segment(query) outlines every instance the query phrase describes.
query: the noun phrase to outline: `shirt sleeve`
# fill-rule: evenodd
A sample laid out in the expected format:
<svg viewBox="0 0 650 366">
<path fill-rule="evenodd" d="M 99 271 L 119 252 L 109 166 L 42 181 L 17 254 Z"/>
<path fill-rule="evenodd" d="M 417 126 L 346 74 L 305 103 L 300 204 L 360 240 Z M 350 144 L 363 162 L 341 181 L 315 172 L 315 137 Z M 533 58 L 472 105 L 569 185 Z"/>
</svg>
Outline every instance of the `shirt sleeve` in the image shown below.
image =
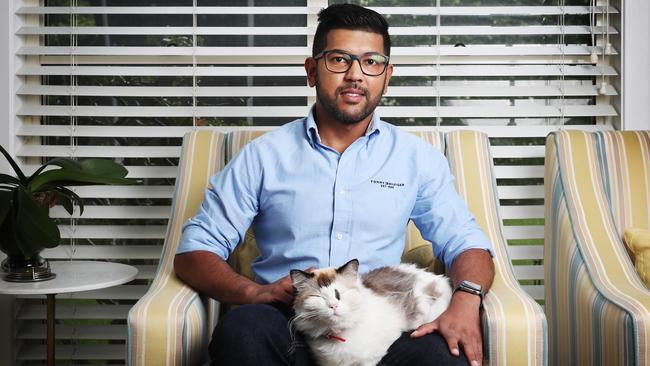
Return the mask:
<svg viewBox="0 0 650 366">
<path fill-rule="evenodd" d="M 467 207 L 465 202 L 456 191 L 454 184 L 454 178 L 451 173 L 447 159 L 437 149 L 427 147 L 421 155 L 419 166 L 425 167 L 422 171 L 421 179 L 415 204 L 411 214 L 411 218 L 422 234 L 423 238 L 431 242 L 435 256 L 442 261 L 449 268 L 457 256 L 465 250 L 476 248 L 485 249 L 494 257 L 492 246 L 484 233 Z"/>
<path fill-rule="evenodd" d="M 213 252 L 226 260 L 235 248 L 243 239 L 247 230 L 258 211 L 258 201 L 262 171 L 259 157 L 254 148 L 254 143 L 248 143 L 237 156 L 218 173 L 210 178 L 202 203 L 196 215 L 187 221 L 183 227 L 181 240 L 176 253 L 181 253 L 202 250 Z"/>
</svg>

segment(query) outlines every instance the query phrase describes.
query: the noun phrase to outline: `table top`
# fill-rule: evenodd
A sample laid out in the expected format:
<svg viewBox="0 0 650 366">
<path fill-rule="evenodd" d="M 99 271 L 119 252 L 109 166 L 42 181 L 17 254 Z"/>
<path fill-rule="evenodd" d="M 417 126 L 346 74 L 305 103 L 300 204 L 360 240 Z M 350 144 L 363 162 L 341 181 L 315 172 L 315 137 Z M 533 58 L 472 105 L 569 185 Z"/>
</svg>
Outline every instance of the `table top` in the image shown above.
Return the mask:
<svg viewBox="0 0 650 366">
<path fill-rule="evenodd" d="M 52 273 L 56 274 L 55 278 L 50 280 L 35 282 L 10 282 L 0 279 L 0 294 L 11 295 L 36 295 L 41 294 L 45 295 L 93 290 L 105 288 L 123 284 L 132 280 L 136 277 L 138 270 L 133 266 L 117 263 L 97 261 L 82 261 L 74 260 L 72 261 L 50 261 L 51 269 Z"/>
</svg>

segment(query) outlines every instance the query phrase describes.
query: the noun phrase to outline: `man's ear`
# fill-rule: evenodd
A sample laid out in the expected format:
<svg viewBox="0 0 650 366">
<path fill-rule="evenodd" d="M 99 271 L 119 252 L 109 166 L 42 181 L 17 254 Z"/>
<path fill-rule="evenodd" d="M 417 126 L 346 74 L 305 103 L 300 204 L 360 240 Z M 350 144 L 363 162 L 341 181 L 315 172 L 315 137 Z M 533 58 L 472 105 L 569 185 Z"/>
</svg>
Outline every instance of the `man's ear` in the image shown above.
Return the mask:
<svg viewBox="0 0 650 366">
<path fill-rule="evenodd" d="M 305 61 L 304 65 L 307 77 L 307 79 L 309 87 L 313 87 L 316 85 L 317 71 L 317 60 L 316 60 L 311 57 L 310 57 L 305 60 Z"/>
</svg>

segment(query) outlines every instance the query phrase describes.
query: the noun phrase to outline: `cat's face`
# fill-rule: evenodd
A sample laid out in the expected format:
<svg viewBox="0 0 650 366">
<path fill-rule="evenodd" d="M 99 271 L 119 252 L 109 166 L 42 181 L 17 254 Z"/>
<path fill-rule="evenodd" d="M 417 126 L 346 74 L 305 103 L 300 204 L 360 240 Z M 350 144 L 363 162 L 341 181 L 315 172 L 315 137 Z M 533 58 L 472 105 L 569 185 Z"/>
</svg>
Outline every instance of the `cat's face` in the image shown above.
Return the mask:
<svg viewBox="0 0 650 366">
<path fill-rule="evenodd" d="M 291 276 L 296 292 L 296 297 L 294 301 L 294 308 L 296 316 L 293 322 L 297 329 L 307 333 L 317 334 L 330 332 L 334 330 L 339 331 L 354 325 L 363 301 L 360 290 L 362 286 L 358 276 L 358 261 L 354 260 L 337 269 L 322 269 L 309 273 L 296 270 L 291 271 Z"/>
</svg>

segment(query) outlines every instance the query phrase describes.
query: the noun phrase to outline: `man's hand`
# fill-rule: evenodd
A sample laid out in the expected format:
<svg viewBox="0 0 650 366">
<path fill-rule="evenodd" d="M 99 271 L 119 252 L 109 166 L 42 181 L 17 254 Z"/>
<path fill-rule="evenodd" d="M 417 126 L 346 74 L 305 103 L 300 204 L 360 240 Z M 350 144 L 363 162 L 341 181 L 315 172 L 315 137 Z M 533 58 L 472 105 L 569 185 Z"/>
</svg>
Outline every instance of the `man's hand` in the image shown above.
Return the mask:
<svg viewBox="0 0 650 366">
<path fill-rule="evenodd" d="M 251 292 L 251 299 L 252 303 L 266 303 L 281 302 L 291 306 L 294 296 L 294 290 L 290 276 L 285 276 L 279 280 L 270 284 L 264 285 L 255 285 Z"/>
<path fill-rule="evenodd" d="M 451 354 L 458 357 L 460 353 L 459 347 L 462 347 L 467 358 L 472 366 L 478 366 L 482 364 L 483 355 L 482 352 L 482 338 L 479 313 L 480 299 L 478 296 L 457 290 L 453 295 L 451 303 L 448 309 L 432 322 L 424 324 L 417 328 L 410 336 L 414 338 L 420 337 L 437 331 L 445 338 L 449 347 Z"/>
</svg>

